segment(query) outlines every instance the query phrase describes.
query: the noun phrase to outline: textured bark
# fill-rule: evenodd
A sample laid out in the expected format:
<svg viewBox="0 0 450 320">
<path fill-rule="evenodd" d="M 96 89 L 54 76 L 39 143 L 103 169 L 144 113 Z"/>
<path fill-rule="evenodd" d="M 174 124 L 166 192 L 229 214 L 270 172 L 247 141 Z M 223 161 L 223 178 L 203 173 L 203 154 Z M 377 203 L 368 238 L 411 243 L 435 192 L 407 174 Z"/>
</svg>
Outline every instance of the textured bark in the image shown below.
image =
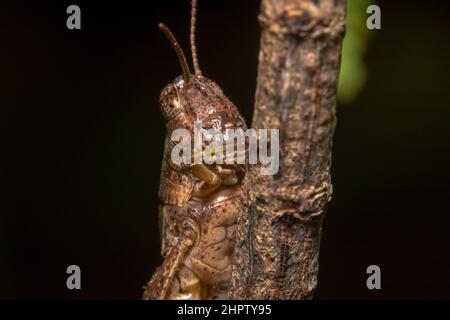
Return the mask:
<svg viewBox="0 0 450 320">
<path fill-rule="evenodd" d="M 311 299 L 317 284 L 318 262 L 321 228 L 326 206 L 331 198 L 332 188 L 330 174 L 332 140 L 335 124 L 336 95 L 342 42 L 345 29 L 345 0 L 263 0 L 259 20 L 262 30 L 253 128 L 280 129 L 280 170 L 275 176 L 262 176 L 257 166 L 252 168 L 245 182 L 248 195 L 249 212 L 240 218 L 236 254 L 230 299 Z"/>
</svg>

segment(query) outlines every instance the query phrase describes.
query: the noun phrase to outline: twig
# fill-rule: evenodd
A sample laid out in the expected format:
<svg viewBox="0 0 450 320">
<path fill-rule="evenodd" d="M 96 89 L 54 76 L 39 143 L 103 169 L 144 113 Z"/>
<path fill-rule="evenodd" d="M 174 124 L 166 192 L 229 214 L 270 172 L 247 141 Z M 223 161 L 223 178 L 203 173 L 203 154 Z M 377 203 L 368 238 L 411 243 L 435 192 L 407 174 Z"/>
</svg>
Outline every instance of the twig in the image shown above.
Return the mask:
<svg viewBox="0 0 450 320">
<path fill-rule="evenodd" d="M 230 299 L 310 299 L 317 284 L 318 263 L 321 229 L 325 208 L 331 198 L 332 188 L 330 174 L 332 140 L 335 124 L 336 95 L 342 42 L 345 28 L 345 0 L 263 0 L 259 20 L 262 29 L 260 49 L 255 108 L 252 128 L 280 129 L 280 168 L 278 174 L 271 176 L 261 175 L 258 167 L 252 168 L 245 182 L 249 191 L 249 211 L 239 221 L 238 238 Z"/>
</svg>

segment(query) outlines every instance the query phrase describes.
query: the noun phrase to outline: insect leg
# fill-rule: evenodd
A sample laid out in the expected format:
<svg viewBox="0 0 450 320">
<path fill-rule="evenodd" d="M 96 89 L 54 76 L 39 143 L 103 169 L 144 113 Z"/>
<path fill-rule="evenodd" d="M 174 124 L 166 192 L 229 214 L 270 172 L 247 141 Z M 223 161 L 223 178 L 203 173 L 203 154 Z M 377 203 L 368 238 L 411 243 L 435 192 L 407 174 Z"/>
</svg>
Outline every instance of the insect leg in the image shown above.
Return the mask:
<svg viewBox="0 0 450 320">
<path fill-rule="evenodd" d="M 156 272 L 145 288 L 143 299 L 146 300 L 162 300 L 167 299 L 168 292 L 171 288 L 176 273 L 179 269 L 186 256 L 194 244 L 198 235 L 198 227 L 193 221 L 181 221 L 179 226 L 183 229 L 177 241 L 169 250 L 161 267 Z"/>
</svg>

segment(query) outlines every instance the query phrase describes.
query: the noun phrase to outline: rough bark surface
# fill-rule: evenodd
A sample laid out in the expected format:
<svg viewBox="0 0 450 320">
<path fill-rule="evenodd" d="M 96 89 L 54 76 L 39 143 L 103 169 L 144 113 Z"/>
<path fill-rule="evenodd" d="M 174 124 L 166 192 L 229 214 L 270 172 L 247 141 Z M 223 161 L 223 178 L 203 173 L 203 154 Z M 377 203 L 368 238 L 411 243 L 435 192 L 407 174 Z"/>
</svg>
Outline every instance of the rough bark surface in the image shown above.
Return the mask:
<svg viewBox="0 0 450 320">
<path fill-rule="evenodd" d="M 252 128 L 280 129 L 280 168 L 278 174 L 271 176 L 261 175 L 258 166 L 252 168 L 245 182 L 248 194 L 248 213 L 240 218 L 236 251 L 237 262 L 234 266 L 230 299 L 311 299 L 317 284 L 318 261 L 322 221 L 327 203 L 331 200 L 332 188 L 330 174 L 332 140 L 335 124 L 336 95 L 342 43 L 345 27 L 345 0 L 263 0 L 259 20 L 262 31 L 261 36 L 255 110 Z"/>
</svg>

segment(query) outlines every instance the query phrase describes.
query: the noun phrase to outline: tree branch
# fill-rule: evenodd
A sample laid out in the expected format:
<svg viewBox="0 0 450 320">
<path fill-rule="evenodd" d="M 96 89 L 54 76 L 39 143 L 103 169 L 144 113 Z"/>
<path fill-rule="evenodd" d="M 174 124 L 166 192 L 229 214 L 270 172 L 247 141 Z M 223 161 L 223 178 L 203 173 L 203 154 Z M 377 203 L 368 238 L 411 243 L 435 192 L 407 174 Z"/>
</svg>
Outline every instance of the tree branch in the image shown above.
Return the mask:
<svg viewBox="0 0 450 320">
<path fill-rule="evenodd" d="M 263 0 L 259 20 L 262 31 L 261 35 L 255 109 L 252 127 L 270 129 L 279 128 L 280 132 L 280 168 L 278 174 L 271 176 L 261 175 L 258 166 L 251 168 L 245 182 L 248 193 L 248 212 L 240 218 L 236 246 L 236 262 L 234 266 L 230 299 L 311 299 L 317 284 L 318 262 L 321 228 L 326 205 L 331 199 L 332 188 L 330 174 L 332 140 L 335 124 L 336 95 L 342 42 L 345 26 L 345 0 Z"/>
</svg>

